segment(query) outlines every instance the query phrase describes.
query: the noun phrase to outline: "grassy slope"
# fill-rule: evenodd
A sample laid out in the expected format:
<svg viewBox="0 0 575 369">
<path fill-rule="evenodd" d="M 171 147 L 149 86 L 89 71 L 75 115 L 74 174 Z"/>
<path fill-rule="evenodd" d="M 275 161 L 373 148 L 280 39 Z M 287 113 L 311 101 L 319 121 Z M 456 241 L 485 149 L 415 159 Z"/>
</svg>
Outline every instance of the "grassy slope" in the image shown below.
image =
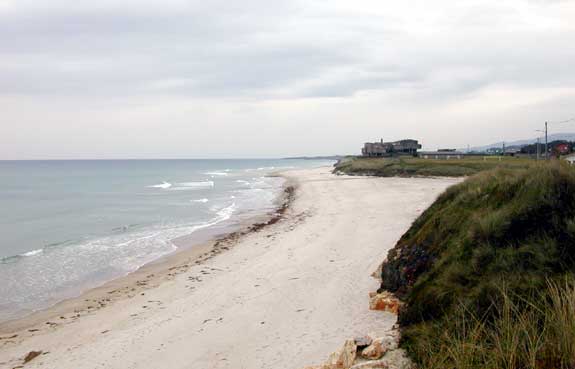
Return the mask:
<svg viewBox="0 0 575 369">
<path fill-rule="evenodd" d="M 506 168 L 526 168 L 534 164 L 533 160 L 508 157 L 504 158 L 490 157 L 486 159 L 480 158 L 470 158 L 445 160 L 423 159 L 410 157 L 392 158 L 368 158 L 358 157 L 345 159 L 336 164 L 335 171 L 351 175 L 370 175 L 390 177 L 391 176 L 449 176 L 453 177 L 473 175 L 479 172 L 499 167 Z"/>
<path fill-rule="evenodd" d="M 557 280 L 572 275 L 575 270 L 575 170 L 559 163 L 531 165 L 529 169 L 498 169 L 481 173 L 449 189 L 417 220 L 389 254 L 382 273 L 383 281 L 382 288 L 396 292 L 406 300 L 407 305 L 400 315 L 400 322 L 404 330 L 403 344 L 424 367 L 460 368 L 465 367 L 535 368 L 572 367 L 556 360 L 564 354 L 550 353 L 553 346 L 575 344 L 575 330 L 560 333 L 572 340 L 565 344 L 565 339 L 555 339 L 536 347 L 531 366 L 524 363 L 528 344 L 517 345 L 513 365 L 506 359 L 499 358 L 489 365 L 486 360 L 493 355 L 495 342 L 507 342 L 492 332 L 498 332 L 505 306 L 514 306 L 511 310 L 524 314 L 528 306 L 533 314 L 531 330 L 539 335 L 547 315 L 548 287 L 549 280 Z M 478 352 L 457 358 L 455 347 L 467 353 L 469 347 L 484 347 L 482 357 Z M 514 317 L 502 325 L 515 328 L 506 331 L 530 331 L 514 325 L 520 318 Z M 442 357 L 441 364 L 436 366 L 431 363 Z M 549 324 L 548 327 L 560 327 L 567 324 Z M 469 322 L 474 322 L 474 330 L 467 326 Z M 450 332 L 457 332 L 457 338 L 449 336 Z M 524 336 L 525 342 L 536 341 Z M 460 362 L 463 358 L 469 362 L 465 365 Z M 541 336 L 556 337 L 549 333 Z"/>
</svg>

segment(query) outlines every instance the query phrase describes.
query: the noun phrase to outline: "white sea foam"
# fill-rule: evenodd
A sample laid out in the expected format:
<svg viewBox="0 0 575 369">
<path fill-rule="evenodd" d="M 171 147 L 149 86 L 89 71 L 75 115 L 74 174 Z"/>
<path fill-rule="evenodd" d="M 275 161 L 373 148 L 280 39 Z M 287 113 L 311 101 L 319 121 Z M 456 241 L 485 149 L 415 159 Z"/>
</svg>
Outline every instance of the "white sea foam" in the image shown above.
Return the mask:
<svg viewBox="0 0 575 369">
<path fill-rule="evenodd" d="M 290 169 L 294 169 L 296 167 L 292 166 L 277 166 L 279 167 L 273 166 L 269 166 L 267 167 L 262 167 L 247 169 L 245 169 L 245 172 L 252 172 L 256 171 L 260 172 L 265 171 L 273 171 Z"/>
<path fill-rule="evenodd" d="M 213 188 L 215 184 L 213 181 L 198 181 L 196 182 L 181 182 L 173 184 L 166 182 L 161 183 L 156 185 L 148 186 L 150 188 L 158 188 L 167 190 L 178 191 L 192 190 L 196 189 L 205 188 Z"/>
<path fill-rule="evenodd" d="M 213 177 L 218 176 L 228 176 L 229 174 L 225 171 L 216 171 L 212 172 L 207 172 L 203 174 L 208 175 Z"/>
<path fill-rule="evenodd" d="M 152 234 L 148 234 L 131 239 L 127 241 L 116 244 L 116 246 L 121 247 L 126 246 L 138 241 L 150 239 L 156 237 L 162 233 L 160 232 L 156 232 Z"/>
<path fill-rule="evenodd" d="M 25 257 L 37 255 L 43 253 L 44 250 L 42 249 L 36 249 L 22 254 L 19 256 L 23 256 Z"/>
<path fill-rule="evenodd" d="M 173 186 L 171 185 L 173 184 L 164 181 L 162 184 L 152 185 L 153 186 L 148 186 L 148 188 L 156 188 L 167 189 Z"/>
<path fill-rule="evenodd" d="M 219 210 L 217 213 L 218 223 L 222 221 L 227 220 L 232 216 L 236 209 L 236 204 L 235 202 L 229 206 Z"/>
<path fill-rule="evenodd" d="M 195 203 L 205 203 L 209 202 L 209 199 L 205 198 L 201 199 L 198 199 L 190 200 L 190 202 Z"/>
<path fill-rule="evenodd" d="M 199 181 L 197 182 L 186 182 L 176 183 L 176 187 L 179 188 L 197 188 L 214 187 L 215 183 L 212 181 Z"/>
</svg>

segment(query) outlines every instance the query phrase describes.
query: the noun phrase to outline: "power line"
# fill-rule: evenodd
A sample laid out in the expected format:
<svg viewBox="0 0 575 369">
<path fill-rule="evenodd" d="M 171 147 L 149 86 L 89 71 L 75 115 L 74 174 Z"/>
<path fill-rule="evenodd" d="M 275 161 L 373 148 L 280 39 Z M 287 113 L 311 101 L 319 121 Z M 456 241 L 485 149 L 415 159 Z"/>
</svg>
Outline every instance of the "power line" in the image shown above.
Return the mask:
<svg viewBox="0 0 575 369">
<path fill-rule="evenodd" d="M 551 124 L 562 124 L 571 122 L 575 122 L 575 117 L 565 120 L 561 121 L 551 121 L 547 123 Z"/>
</svg>

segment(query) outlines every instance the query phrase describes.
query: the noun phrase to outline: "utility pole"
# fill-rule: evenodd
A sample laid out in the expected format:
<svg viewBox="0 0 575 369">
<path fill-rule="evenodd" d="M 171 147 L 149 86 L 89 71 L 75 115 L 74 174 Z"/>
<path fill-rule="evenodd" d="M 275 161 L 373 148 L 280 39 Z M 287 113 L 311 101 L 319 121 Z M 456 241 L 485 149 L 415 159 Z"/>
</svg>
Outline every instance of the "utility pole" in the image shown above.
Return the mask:
<svg viewBox="0 0 575 369">
<path fill-rule="evenodd" d="M 549 160 L 549 147 L 547 147 L 548 143 L 547 142 L 547 122 L 545 122 L 545 159 L 548 160 Z"/>
<path fill-rule="evenodd" d="M 540 160 L 540 139 L 541 138 L 537 137 L 537 144 L 536 148 L 537 156 L 537 160 Z"/>
</svg>

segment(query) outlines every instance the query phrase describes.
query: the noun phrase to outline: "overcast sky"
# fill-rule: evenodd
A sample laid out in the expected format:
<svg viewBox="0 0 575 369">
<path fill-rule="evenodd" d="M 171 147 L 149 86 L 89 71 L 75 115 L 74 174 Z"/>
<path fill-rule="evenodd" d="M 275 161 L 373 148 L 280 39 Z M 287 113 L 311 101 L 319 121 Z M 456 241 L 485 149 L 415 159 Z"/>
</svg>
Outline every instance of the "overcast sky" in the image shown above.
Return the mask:
<svg viewBox="0 0 575 369">
<path fill-rule="evenodd" d="M 366 0 L 209 0 L 0 0 L 0 159 L 258 157 L 358 153 L 363 141 L 418 138 L 427 149 L 462 147 L 535 137 L 545 120 L 557 121 L 575 117 L 575 0 L 398 1 Z M 575 123 L 551 126 L 551 132 L 575 132 Z"/>
</svg>

